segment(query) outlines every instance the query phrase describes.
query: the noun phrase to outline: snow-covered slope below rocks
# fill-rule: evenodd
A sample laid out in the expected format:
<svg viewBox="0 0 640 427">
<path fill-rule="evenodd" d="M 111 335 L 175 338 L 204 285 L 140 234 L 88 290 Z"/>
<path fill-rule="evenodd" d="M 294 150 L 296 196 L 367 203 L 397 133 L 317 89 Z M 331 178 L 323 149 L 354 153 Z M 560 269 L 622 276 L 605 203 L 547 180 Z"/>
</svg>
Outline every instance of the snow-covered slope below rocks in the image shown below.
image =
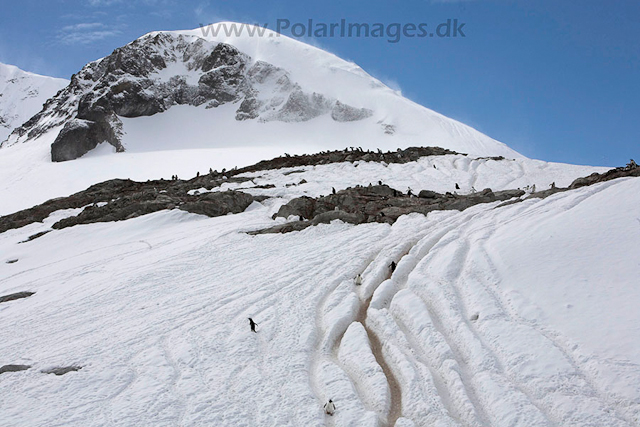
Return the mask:
<svg viewBox="0 0 640 427">
<path fill-rule="evenodd" d="M 23 71 L 14 66 L 0 63 L 0 143 L 5 140 L 14 128 L 21 125 L 42 109 L 43 105 L 47 99 L 53 96 L 70 83 L 67 80 L 43 76 Z"/>
<path fill-rule="evenodd" d="M 638 294 L 639 261 L 636 248 L 640 236 L 637 209 L 640 204 L 640 179 L 620 179 L 496 209 L 497 203 L 477 205 L 462 212 L 450 211 L 405 215 L 392 225 L 374 223 L 354 226 L 337 221 L 286 234 L 250 236 L 242 232 L 271 226 L 273 212 L 303 186 L 282 187 L 284 178 L 305 177 L 316 191 L 326 191 L 340 173 L 366 182 L 378 179 L 384 169 L 362 163 L 329 165 L 287 175 L 277 171 L 262 174 L 261 184 L 272 180 L 283 197 L 254 204 L 244 213 L 209 219 L 173 209 L 121 222 L 77 226 L 52 232 L 28 243 L 17 243 L 73 212 L 55 212 L 50 220 L 0 234 L 0 295 L 23 291 L 36 292 L 30 297 L 0 304 L 0 339 L 0 363 L 32 366 L 27 371 L 0 373 L 3 391 L 2 422 L 8 425 L 217 425 L 342 426 L 523 425 L 638 426 L 640 414 L 640 363 Z M 472 169 L 481 182 L 484 169 L 518 182 L 522 163 L 493 163 L 445 155 L 431 165 L 431 160 L 400 165 L 385 180 L 402 173 L 417 187 L 422 173 L 449 169 L 452 176 Z M 67 366 L 83 368 L 58 377 L 40 371 Z M 325 416 L 321 407 L 330 397 L 338 406 L 334 417 Z M 258 322 L 257 335 L 250 331 L 247 316 Z M 353 278 L 362 273 L 364 283 L 356 288 Z"/>
</svg>

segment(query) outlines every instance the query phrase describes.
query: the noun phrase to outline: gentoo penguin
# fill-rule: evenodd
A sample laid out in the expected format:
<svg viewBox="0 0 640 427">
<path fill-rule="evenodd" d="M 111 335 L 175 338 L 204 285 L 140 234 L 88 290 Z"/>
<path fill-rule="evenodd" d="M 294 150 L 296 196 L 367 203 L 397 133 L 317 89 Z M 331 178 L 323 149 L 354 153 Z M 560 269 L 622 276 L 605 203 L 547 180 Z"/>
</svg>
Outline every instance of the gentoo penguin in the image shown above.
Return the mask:
<svg viewBox="0 0 640 427">
<path fill-rule="evenodd" d="M 335 196 L 336 192 L 336 191 L 334 187 L 332 187 L 332 194 L 334 194 Z"/>
<path fill-rule="evenodd" d="M 329 400 L 324 406 L 325 413 L 331 416 L 335 413 L 336 406 L 335 405 L 331 399 L 329 399 Z"/>
<path fill-rule="evenodd" d="M 396 264 L 395 261 L 392 261 L 389 267 L 392 273 L 394 272 L 396 268 Z"/>
<path fill-rule="evenodd" d="M 378 182 L 379 187 L 380 186 L 382 185 L 382 181 L 380 179 Z"/>
<path fill-rule="evenodd" d="M 456 182 L 455 187 L 455 189 L 458 190 L 461 188 L 459 186 Z"/>
<path fill-rule="evenodd" d="M 248 318 L 248 319 L 250 323 L 250 327 L 252 332 L 257 333 L 256 328 L 257 325 L 259 325 L 255 322 L 254 322 L 252 318 Z"/>
<path fill-rule="evenodd" d="M 362 278 L 360 274 L 358 274 L 355 278 L 355 285 L 359 286 L 362 285 Z"/>
</svg>

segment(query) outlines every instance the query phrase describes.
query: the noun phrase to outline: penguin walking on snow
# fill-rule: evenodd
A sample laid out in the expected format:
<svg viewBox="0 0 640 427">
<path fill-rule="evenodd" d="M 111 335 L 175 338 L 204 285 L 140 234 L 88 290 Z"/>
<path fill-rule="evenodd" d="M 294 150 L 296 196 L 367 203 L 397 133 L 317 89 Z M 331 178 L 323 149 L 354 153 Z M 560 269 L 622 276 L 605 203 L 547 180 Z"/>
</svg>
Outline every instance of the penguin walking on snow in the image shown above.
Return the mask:
<svg viewBox="0 0 640 427">
<path fill-rule="evenodd" d="M 248 318 L 248 319 L 250 323 L 250 327 L 252 332 L 257 333 L 256 328 L 257 324 L 258 325 L 252 318 Z"/>
<path fill-rule="evenodd" d="M 394 272 L 396 268 L 396 264 L 395 261 L 392 261 L 389 267 L 392 273 Z"/>
<path fill-rule="evenodd" d="M 362 285 L 362 279 L 361 274 L 358 274 L 355 278 L 355 280 L 354 281 L 356 286 L 358 286 Z"/>
<path fill-rule="evenodd" d="M 459 187 L 458 183 L 455 184 L 455 189 L 458 190 L 460 190 L 460 185 Z"/>
<path fill-rule="evenodd" d="M 329 399 L 329 400 L 324 406 L 325 413 L 331 416 L 335 413 L 336 406 L 335 405 L 331 399 Z"/>
</svg>

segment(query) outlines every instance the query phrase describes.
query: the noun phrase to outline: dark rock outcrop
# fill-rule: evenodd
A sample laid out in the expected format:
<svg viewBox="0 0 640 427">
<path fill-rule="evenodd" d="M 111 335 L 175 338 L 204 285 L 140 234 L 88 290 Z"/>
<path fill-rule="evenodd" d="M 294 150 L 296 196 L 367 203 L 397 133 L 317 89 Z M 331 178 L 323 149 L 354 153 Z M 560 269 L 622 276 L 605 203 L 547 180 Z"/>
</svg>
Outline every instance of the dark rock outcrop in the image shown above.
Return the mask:
<svg viewBox="0 0 640 427">
<path fill-rule="evenodd" d="M 29 297 L 35 294 L 35 292 L 22 291 L 24 292 L 19 292 L 2 296 L 0 296 L 0 303 L 2 303 L 25 298 Z"/>
<path fill-rule="evenodd" d="M 326 164 L 345 161 L 354 162 L 359 160 L 378 161 L 389 163 L 404 163 L 415 161 L 424 156 L 457 154 L 452 151 L 436 147 L 414 147 L 392 152 L 375 152 L 352 149 L 330 151 L 309 155 L 283 156 L 242 168 L 202 175 L 189 180 L 156 180 L 143 183 L 129 180 L 116 179 L 93 185 L 85 190 L 67 197 L 56 198 L 34 207 L 5 216 L 0 217 L 0 233 L 36 222 L 41 222 L 53 212 L 59 210 L 86 207 L 78 217 L 67 218 L 55 224 L 53 228 L 65 228 L 74 224 L 121 220 L 165 209 L 172 209 L 176 207 L 198 213 L 214 212 L 216 208 L 211 207 L 211 196 L 199 195 L 189 196 L 188 191 L 202 188 L 211 189 L 225 183 L 249 181 L 251 179 L 238 177 L 239 174 L 290 167 Z M 51 231 L 47 230 L 29 237 L 26 241 L 30 241 Z M 272 184 L 252 188 L 273 188 Z M 238 196 L 240 201 L 246 202 L 245 196 Z M 255 196 L 252 200 L 261 201 L 261 197 Z M 198 208 L 194 203 L 203 205 Z M 299 184 L 306 182 L 302 180 Z"/>
<path fill-rule="evenodd" d="M 255 164 L 238 170 L 237 173 L 254 172 L 262 170 L 267 170 L 305 166 L 329 164 L 333 163 L 362 161 L 392 163 L 402 164 L 419 160 L 421 158 L 431 156 L 449 155 L 458 154 L 467 155 L 438 147 L 413 147 L 384 152 L 380 151 L 362 150 L 358 148 L 351 147 L 343 150 L 325 151 L 314 154 L 295 155 L 291 156 L 287 155 L 282 156 L 266 161 L 262 161 Z"/>
<path fill-rule="evenodd" d="M 43 370 L 40 372 L 47 374 L 54 374 L 58 376 L 64 375 L 70 372 L 80 371 L 79 370 L 83 368 L 80 366 L 69 366 L 65 367 L 56 367 L 48 369 Z"/>
<path fill-rule="evenodd" d="M 237 191 L 228 191 L 226 192 L 218 192 L 208 193 L 198 198 L 198 201 L 187 202 L 180 206 L 180 209 L 193 213 L 205 215 L 211 217 L 221 216 L 230 213 L 239 213 L 244 211 L 255 199 L 249 194 Z"/>
<path fill-rule="evenodd" d="M 395 222 L 400 216 L 415 212 L 425 214 L 437 210 L 464 210 L 476 204 L 507 200 L 523 196 L 525 192 L 521 190 L 509 190 L 494 192 L 490 189 L 467 195 L 458 195 L 450 193 L 442 194 L 431 192 L 422 192 L 422 197 L 415 197 L 407 195 L 385 185 L 362 187 L 349 188 L 327 196 L 316 198 L 302 197 L 294 199 L 280 208 L 275 217 L 299 216 L 302 220 L 279 225 L 269 229 L 251 233 L 254 234 L 296 231 L 312 225 L 323 223 L 328 223 L 335 219 L 354 224 L 358 224 L 370 222 L 391 223 Z"/>
<path fill-rule="evenodd" d="M 29 236 L 26 240 L 19 242 L 20 243 L 26 243 L 36 239 L 45 235 L 52 231 L 53 230 L 44 230 L 46 231 L 39 232 Z"/>
<path fill-rule="evenodd" d="M 619 167 L 608 171 L 602 174 L 594 173 L 586 177 L 579 178 L 575 180 L 570 184 L 569 189 L 574 189 L 618 178 L 627 177 L 640 177 L 640 168 L 632 159 L 631 162 L 624 167 Z"/>
<path fill-rule="evenodd" d="M 346 122 L 362 120 L 369 117 L 373 115 L 373 111 L 369 109 L 363 108 L 355 108 L 337 101 L 333 107 L 331 114 L 332 119 L 339 122 Z"/>
<path fill-rule="evenodd" d="M 29 365 L 23 365 L 11 364 L 9 365 L 5 365 L 1 367 L 0 368 L 0 374 L 6 373 L 9 372 L 17 372 L 27 370 L 31 368 L 31 366 Z"/>
</svg>

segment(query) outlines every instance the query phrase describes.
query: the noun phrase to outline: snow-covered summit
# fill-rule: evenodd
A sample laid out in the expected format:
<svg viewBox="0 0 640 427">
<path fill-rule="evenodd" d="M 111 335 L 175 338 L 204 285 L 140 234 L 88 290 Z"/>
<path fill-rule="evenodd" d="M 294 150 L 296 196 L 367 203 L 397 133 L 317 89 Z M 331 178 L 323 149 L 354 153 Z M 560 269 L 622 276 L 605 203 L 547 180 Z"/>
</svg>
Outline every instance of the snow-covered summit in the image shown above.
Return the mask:
<svg viewBox="0 0 640 427">
<path fill-rule="evenodd" d="M 33 140 L 51 132 L 56 134 L 51 154 L 54 162 L 79 158 L 106 140 L 118 151 L 140 152 L 170 149 L 263 146 L 297 146 L 299 152 L 305 152 L 356 146 L 387 149 L 412 146 L 437 146 L 475 155 L 501 155 L 511 158 L 522 157 L 517 152 L 469 127 L 407 100 L 353 64 L 325 51 L 264 29 L 261 36 L 242 31 L 231 34 L 228 28 L 246 24 L 220 23 L 211 27 L 182 31 L 150 33 L 114 51 L 111 55 L 90 63 L 73 77 L 69 86 L 53 98 L 29 124 L 15 131 L 4 145 Z"/>
<path fill-rule="evenodd" d="M 68 80 L 44 76 L 24 71 L 14 66 L 0 63 L 0 142 L 6 139 L 14 128 L 21 125 L 40 110 L 46 100 L 68 85 Z"/>
</svg>

